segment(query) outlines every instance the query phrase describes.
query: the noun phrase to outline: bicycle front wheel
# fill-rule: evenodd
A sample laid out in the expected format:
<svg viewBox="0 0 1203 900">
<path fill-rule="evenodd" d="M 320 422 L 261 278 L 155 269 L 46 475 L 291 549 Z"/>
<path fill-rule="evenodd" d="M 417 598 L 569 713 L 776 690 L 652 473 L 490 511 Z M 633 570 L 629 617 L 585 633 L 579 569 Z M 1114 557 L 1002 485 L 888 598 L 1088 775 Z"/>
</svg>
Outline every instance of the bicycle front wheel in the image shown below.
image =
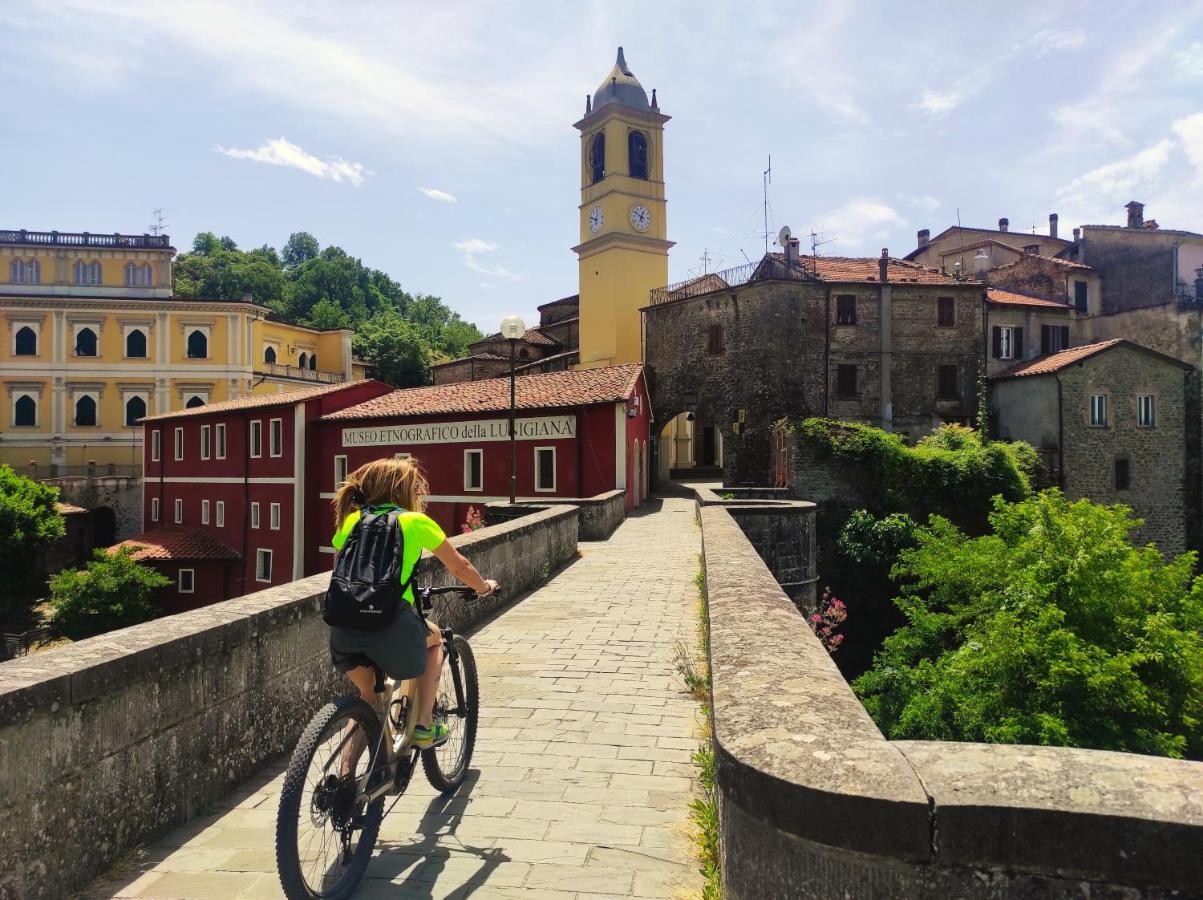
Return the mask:
<svg viewBox="0 0 1203 900">
<path fill-rule="evenodd" d="M 378 743 L 381 725 L 373 709 L 358 697 L 344 697 L 325 705 L 312 719 L 301 736 L 287 770 L 277 819 L 276 848 L 278 871 L 284 893 L 291 900 L 342 900 L 352 894 L 362 879 L 378 835 L 383 813 L 383 797 L 368 805 L 356 801 L 356 781 L 366 775 Z"/>
<path fill-rule="evenodd" d="M 477 670 L 472 650 L 466 638 L 458 634 L 453 637 L 453 652 L 448 653 L 442 669 L 434 710 L 434 723 L 446 725 L 450 735 L 443 745 L 421 752 L 423 767 L 428 780 L 435 789 L 444 793 L 453 792 L 462 784 L 468 769 L 476 738 L 479 710 L 479 694 Z"/>
</svg>

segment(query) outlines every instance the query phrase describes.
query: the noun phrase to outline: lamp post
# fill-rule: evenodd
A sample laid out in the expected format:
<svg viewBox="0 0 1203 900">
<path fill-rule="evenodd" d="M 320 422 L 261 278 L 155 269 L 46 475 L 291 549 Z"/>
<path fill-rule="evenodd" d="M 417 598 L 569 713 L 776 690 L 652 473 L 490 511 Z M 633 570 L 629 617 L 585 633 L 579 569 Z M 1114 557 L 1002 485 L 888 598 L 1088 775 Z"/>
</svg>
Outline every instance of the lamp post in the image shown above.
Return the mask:
<svg viewBox="0 0 1203 900">
<path fill-rule="evenodd" d="M 516 501 L 516 444 L 515 421 L 515 354 L 517 341 L 523 337 L 526 329 L 523 320 L 518 315 L 509 315 L 502 320 L 500 328 L 502 336 L 509 341 L 510 351 L 510 399 L 509 422 L 510 466 L 510 490 L 509 501 L 512 506 Z"/>
</svg>

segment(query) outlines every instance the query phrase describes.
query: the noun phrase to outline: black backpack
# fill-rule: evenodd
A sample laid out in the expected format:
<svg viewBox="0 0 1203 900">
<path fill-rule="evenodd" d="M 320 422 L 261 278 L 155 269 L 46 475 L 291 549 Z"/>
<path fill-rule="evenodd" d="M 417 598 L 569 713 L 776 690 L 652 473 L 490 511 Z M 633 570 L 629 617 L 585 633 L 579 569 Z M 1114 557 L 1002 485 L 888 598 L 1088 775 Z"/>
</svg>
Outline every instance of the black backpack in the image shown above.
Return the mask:
<svg viewBox="0 0 1203 900">
<path fill-rule="evenodd" d="M 382 630 L 392 623 L 404 595 L 413 579 L 414 572 L 404 584 L 400 583 L 404 549 L 404 535 L 398 521 L 401 511 L 393 508 L 379 512 L 365 507 L 337 557 L 329 586 L 325 598 L 323 619 L 329 626 L 368 631 Z"/>
</svg>

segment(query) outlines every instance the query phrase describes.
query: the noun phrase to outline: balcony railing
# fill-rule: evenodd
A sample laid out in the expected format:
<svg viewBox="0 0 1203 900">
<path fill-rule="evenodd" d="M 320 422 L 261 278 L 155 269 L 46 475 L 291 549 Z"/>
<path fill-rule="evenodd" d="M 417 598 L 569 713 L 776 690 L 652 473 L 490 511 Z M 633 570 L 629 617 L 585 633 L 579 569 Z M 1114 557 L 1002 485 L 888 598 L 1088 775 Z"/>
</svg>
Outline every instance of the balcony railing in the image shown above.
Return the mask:
<svg viewBox="0 0 1203 900">
<path fill-rule="evenodd" d="M 81 465 L 60 465 L 50 464 L 42 465 L 36 464 L 12 466 L 17 474 L 36 480 L 83 477 L 90 478 L 115 477 L 142 477 L 142 464 L 89 463 Z"/>
<path fill-rule="evenodd" d="M 256 374 L 318 383 L 331 384 L 341 383 L 347 379 L 343 373 L 328 371 L 307 369 L 296 366 L 267 363 L 260 363 Z"/>
<path fill-rule="evenodd" d="M 816 277 L 805 259 L 790 264 L 778 256 L 769 255 L 758 261 L 713 273 L 706 274 L 650 291 L 650 304 L 655 305 L 704 295 L 720 290 L 738 287 L 754 282 L 773 280 L 802 281 L 816 281 Z"/>
<path fill-rule="evenodd" d="M 85 247 L 130 248 L 147 249 L 170 249 L 170 236 L 145 234 L 141 235 L 76 233 L 31 231 L 23 230 L 0 230 L 0 243 L 12 244 Z"/>
</svg>

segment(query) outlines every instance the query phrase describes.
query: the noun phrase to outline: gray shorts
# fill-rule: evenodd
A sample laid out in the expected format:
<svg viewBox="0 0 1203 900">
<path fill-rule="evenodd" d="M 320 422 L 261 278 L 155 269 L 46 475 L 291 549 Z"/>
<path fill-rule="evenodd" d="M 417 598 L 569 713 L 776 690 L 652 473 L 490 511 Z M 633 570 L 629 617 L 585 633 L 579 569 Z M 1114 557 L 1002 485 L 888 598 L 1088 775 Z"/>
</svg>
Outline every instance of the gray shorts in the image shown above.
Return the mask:
<svg viewBox="0 0 1203 900">
<path fill-rule="evenodd" d="M 427 647 L 440 641 L 439 629 L 432 623 L 426 628 L 418 614 L 410 603 L 402 601 L 392 624 L 379 631 L 365 631 L 335 627 L 331 627 L 330 644 L 333 665 L 344 673 L 362 663 L 356 656 L 363 656 L 378 666 L 390 677 L 397 680 L 414 678 L 422 674 L 426 665 Z"/>
</svg>

